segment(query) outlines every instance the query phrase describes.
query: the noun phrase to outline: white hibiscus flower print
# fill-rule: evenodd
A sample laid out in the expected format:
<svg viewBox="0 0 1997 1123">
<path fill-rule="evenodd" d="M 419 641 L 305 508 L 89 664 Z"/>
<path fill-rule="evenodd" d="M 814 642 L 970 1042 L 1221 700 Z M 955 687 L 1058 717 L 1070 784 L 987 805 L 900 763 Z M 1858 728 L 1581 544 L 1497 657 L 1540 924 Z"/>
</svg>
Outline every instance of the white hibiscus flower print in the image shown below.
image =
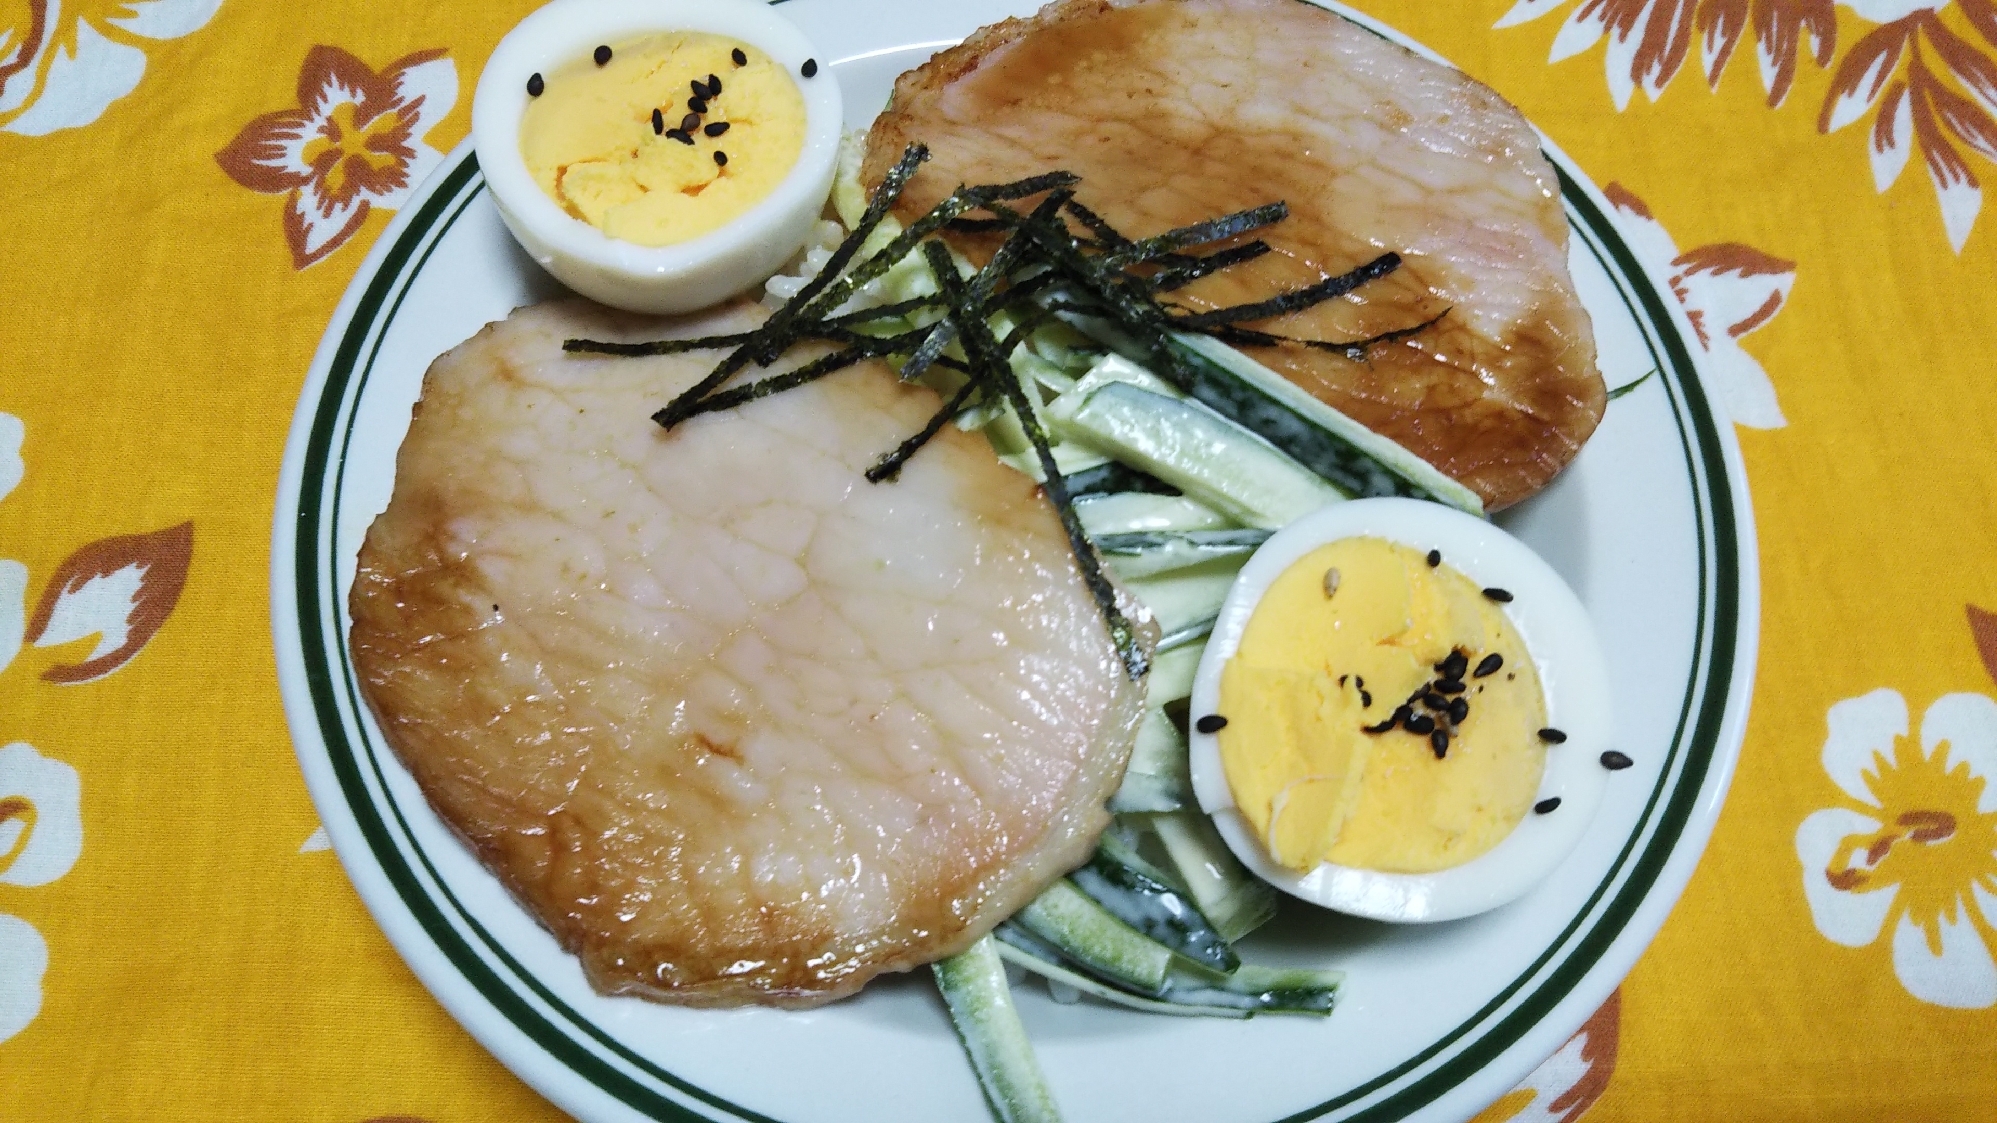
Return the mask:
<svg viewBox="0 0 1997 1123">
<path fill-rule="evenodd" d="M 80 809 L 80 783 L 76 771 L 66 763 L 40 755 L 33 746 L 15 742 L 0 749 L 0 884 L 28 887 L 45 885 L 67 874 L 79 858 L 83 842 Z M 42 981 L 48 965 L 48 949 L 39 932 L 27 920 L 0 913 L 0 1043 L 17 1034 L 36 1018 L 41 1006 Z"/>
<path fill-rule="evenodd" d="M 1997 1004 L 1997 869 L 1997 701 L 1975 693 L 1948 694 L 1934 702 L 1923 716 L 1919 743 L 1910 740 L 1908 707 L 1899 692 L 1883 689 L 1835 704 L 1828 713 L 1829 733 L 1822 753 L 1825 770 L 1847 800 L 1806 817 L 1795 836 L 1806 896 L 1815 926 L 1829 941 L 1852 948 L 1871 946 L 1889 931 L 1892 969 L 1910 995 L 1924 1002 L 1951 1008 L 1987 1008 Z"/>
<path fill-rule="evenodd" d="M 217 11 L 221 0 L 0 0 L 0 130 L 34 137 L 95 122 L 112 103 L 132 92 L 144 75 L 149 42 L 183 37 L 203 27 Z"/>
</svg>

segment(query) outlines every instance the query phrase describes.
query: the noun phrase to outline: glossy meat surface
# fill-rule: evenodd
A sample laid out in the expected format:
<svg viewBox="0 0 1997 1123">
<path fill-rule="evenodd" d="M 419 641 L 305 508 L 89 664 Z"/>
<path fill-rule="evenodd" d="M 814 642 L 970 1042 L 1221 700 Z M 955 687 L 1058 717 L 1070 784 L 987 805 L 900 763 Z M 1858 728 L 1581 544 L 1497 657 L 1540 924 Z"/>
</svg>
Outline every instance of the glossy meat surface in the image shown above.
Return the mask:
<svg viewBox="0 0 1997 1123">
<path fill-rule="evenodd" d="M 1555 176 L 1522 116 L 1488 88 L 1300 0 L 1057 0 L 1031 19 L 996 24 L 902 77 L 870 137 L 864 180 L 872 186 L 911 140 L 926 143 L 934 155 L 899 205 L 904 220 L 929 208 L 960 183 L 1003 182 L 1061 167 L 1084 177 L 1077 196 L 1132 238 L 1277 200 L 1288 203 L 1292 217 L 1262 235 L 1277 251 L 1170 295 L 1191 310 L 1247 303 L 1338 275 L 1391 250 L 1406 259 L 1398 272 L 1337 301 L 1248 326 L 1295 338 L 1349 342 L 1444 318 L 1415 337 L 1374 346 L 1366 362 L 1292 344 L 1246 350 L 1312 394 L 1410 449 L 1500 509 L 1540 489 L 1570 461 L 1599 421 L 1606 400 L 1589 323 L 1567 274 L 1567 229 Z"/>
<path fill-rule="evenodd" d="M 576 301 L 522 310 L 435 361 L 400 455 L 393 499 L 367 535 L 351 597 L 353 653 L 366 696 L 386 736 L 444 818 L 581 963 L 596 988 L 681 1003 L 810 1005 L 854 992 L 879 971 L 907 969 L 960 950 L 1089 854 L 1132 744 L 1143 688 L 1125 676 L 1053 513 L 1032 482 L 1000 463 L 982 438 L 949 427 L 890 484 L 867 484 L 861 471 L 924 423 L 940 402 L 873 363 L 664 433 L 648 415 L 712 368 L 718 352 L 626 360 L 562 355 L 564 337 L 639 339 L 745 330 L 764 314 L 748 304 L 682 321 L 637 320 Z"/>
</svg>

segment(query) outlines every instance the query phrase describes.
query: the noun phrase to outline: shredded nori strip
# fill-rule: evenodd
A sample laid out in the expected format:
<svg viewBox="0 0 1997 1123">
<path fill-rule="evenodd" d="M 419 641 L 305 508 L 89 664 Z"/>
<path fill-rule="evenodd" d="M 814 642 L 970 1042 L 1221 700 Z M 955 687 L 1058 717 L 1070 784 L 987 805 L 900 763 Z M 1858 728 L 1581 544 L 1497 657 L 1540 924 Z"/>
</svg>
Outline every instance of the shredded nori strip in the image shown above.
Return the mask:
<svg viewBox="0 0 1997 1123">
<path fill-rule="evenodd" d="M 933 242 L 924 247 L 928 262 L 939 286 L 954 306 L 968 357 L 1005 393 L 1036 453 L 1044 477 L 1042 486 L 1061 521 L 1082 576 L 1103 617 L 1108 633 L 1131 680 L 1141 680 L 1149 671 L 1149 661 L 1138 642 L 1135 629 L 1119 608 L 1115 588 L 1102 572 L 1101 563 L 1081 523 L 1053 455 L 1047 435 L 1021 381 L 1011 370 L 976 305 L 970 302 L 977 290 L 976 282 L 1017 252 L 1022 240 L 1017 230 L 1002 246 L 972 286 L 964 286 L 945 248 Z M 1032 213 L 1038 220 L 1060 205 L 1062 192 L 1057 190 Z"/>
<path fill-rule="evenodd" d="M 1103 263 L 1105 267 L 1118 269 L 1149 261 L 1180 250 L 1213 243 L 1274 224 L 1288 216 L 1286 203 L 1276 202 L 1218 217 L 1129 244 L 1127 248 L 1110 254 Z"/>
<path fill-rule="evenodd" d="M 905 440 L 893 451 L 885 455 L 874 465 L 865 471 L 864 476 L 871 484 L 895 480 L 904 464 L 941 431 L 944 426 L 968 406 L 972 397 L 983 388 L 983 379 L 973 376 L 930 418 L 921 431 Z"/>
<path fill-rule="evenodd" d="M 1188 264 L 1164 270 L 1150 278 L 1152 291 L 1158 293 L 1175 291 L 1207 275 L 1262 256 L 1270 252 L 1272 247 L 1266 242 L 1259 239 L 1204 256 L 1190 259 Z"/>
<path fill-rule="evenodd" d="M 1319 350 L 1341 353 L 1354 362 L 1364 361 L 1373 346 L 1397 341 L 1418 335 L 1442 320 L 1451 309 L 1446 310 L 1414 326 L 1392 330 L 1359 340 L 1345 341 L 1304 339 L 1226 325 L 1207 331 L 1216 339 L 1234 346 L 1275 346 L 1284 343 L 1293 343 Z"/>
<path fill-rule="evenodd" d="M 1398 254 L 1389 251 L 1346 273 L 1331 277 L 1310 286 L 1261 301 L 1214 310 L 1176 319 L 1173 326 L 1181 330 L 1198 330 L 1217 325 L 1265 319 L 1302 310 L 1346 294 L 1362 285 L 1392 273 L 1403 261 Z"/>
</svg>

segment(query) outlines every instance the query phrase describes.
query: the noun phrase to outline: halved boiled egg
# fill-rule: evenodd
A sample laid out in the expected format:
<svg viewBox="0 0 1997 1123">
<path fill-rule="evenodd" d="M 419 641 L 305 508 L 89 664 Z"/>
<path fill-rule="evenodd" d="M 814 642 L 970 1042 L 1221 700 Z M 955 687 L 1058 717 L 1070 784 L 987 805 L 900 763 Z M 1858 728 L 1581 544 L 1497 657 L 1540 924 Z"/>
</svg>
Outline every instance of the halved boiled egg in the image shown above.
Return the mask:
<svg viewBox="0 0 1997 1123">
<path fill-rule="evenodd" d="M 1222 608 L 1190 695 L 1190 761 L 1197 801 L 1243 864 L 1277 888 L 1329 909 L 1387 921 L 1439 921 L 1467 916 L 1513 901 L 1547 876 L 1572 851 L 1594 815 L 1606 787 L 1613 726 L 1606 669 L 1592 625 L 1575 594 L 1537 553 L 1487 521 L 1432 503 L 1401 499 L 1367 499 L 1326 506 L 1274 534 L 1245 565 Z"/>
<path fill-rule="evenodd" d="M 837 82 L 799 29 L 761 0 L 555 0 L 524 19 L 499 42 L 480 77 L 473 105 L 473 138 L 479 164 L 505 225 L 533 259 L 570 288 L 606 304 L 637 312 L 674 313 L 705 307 L 749 289 L 779 269 L 803 244 L 829 198 L 844 114 Z"/>
</svg>

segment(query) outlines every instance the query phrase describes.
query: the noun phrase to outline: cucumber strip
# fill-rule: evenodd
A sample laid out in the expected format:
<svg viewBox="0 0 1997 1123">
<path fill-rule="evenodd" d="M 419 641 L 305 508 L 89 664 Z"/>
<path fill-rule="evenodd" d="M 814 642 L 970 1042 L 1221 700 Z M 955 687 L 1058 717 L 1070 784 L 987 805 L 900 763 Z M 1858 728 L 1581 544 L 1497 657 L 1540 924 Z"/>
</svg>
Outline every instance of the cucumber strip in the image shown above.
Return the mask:
<svg viewBox="0 0 1997 1123">
<path fill-rule="evenodd" d="M 1245 1019 L 1260 1013 L 1326 1016 L 1333 1007 L 1343 972 L 1270 968 L 1245 964 L 1219 983 L 1175 973 L 1168 977 L 1162 998 L 1132 994 L 1075 969 L 1058 950 L 1012 924 L 997 928 L 998 954 L 1007 963 L 1114 1004 L 1154 1014 Z"/>
<path fill-rule="evenodd" d="M 1205 815 L 1194 809 L 1150 816 L 1151 824 L 1197 907 L 1231 944 L 1273 918 L 1277 903 L 1275 890 L 1249 873 L 1228 849 Z"/>
<path fill-rule="evenodd" d="M 1148 1013 L 1175 1016 L 1202 1016 L 1245 1019 L 1253 1012 L 1235 1005 L 1193 1005 L 1147 998 L 1122 991 L 1061 965 L 1056 959 L 1024 949 L 1013 941 L 1023 934 L 1010 926 L 1001 926 L 996 933 L 999 938 L 997 949 L 1004 961 L 1040 976 L 1051 984 L 1059 983 L 1107 1002 Z"/>
<path fill-rule="evenodd" d="M 1134 771 L 1127 771 L 1121 783 L 1106 805 L 1111 814 L 1141 814 L 1171 812 L 1193 807 L 1197 804 L 1189 782 L 1163 775 Z"/>
<path fill-rule="evenodd" d="M 1089 863 L 1069 874 L 1069 879 L 1100 906 L 1146 937 L 1170 949 L 1176 955 L 1204 969 L 1224 975 L 1235 970 L 1241 962 L 1222 937 L 1190 901 L 1161 880 L 1099 848 Z"/>
<path fill-rule="evenodd" d="M 1170 398 L 1123 381 L 1111 381 L 1085 393 L 1082 386 L 1060 398 L 1049 413 L 1059 431 L 1153 475 L 1246 525 L 1274 529 L 1329 503 L 1345 498 L 1345 494 L 1250 430 L 1197 403 Z"/>
<path fill-rule="evenodd" d="M 1231 420 L 1254 431 L 1301 464 L 1354 497 L 1400 496 L 1433 500 L 1481 516 L 1484 506 L 1476 494 L 1396 443 L 1378 435 L 1237 349 L 1203 335 L 1174 333 L 1168 342 L 1180 370 L 1156 372 L 1193 398 Z M 1120 326 L 1096 317 L 1069 316 L 1067 321 L 1126 356 L 1142 361 L 1147 351 Z"/>
<path fill-rule="evenodd" d="M 1147 704 L 1160 709 L 1169 703 L 1189 697 L 1200 659 L 1200 651 L 1196 649 L 1181 649 L 1168 655 L 1160 655 L 1154 658 L 1153 667 L 1147 686 Z"/>
<path fill-rule="evenodd" d="M 1220 558 L 1245 558 L 1271 536 L 1267 530 L 1226 530 L 1220 531 L 1162 532 L 1132 532 L 1095 536 L 1095 545 L 1121 577 L 1136 578 L 1177 570 Z"/>
<path fill-rule="evenodd" d="M 1110 559 L 1111 565 L 1129 592 L 1151 610 L 1163 634 L 1168 637 L 1180 634 L 1179 643 L 1192 642 L 1208 633 L 1246 557 L 1220 558 L 1169 572 L 1141 578 L 1130 578 Z"/>
<path fill-rule="evenodd" d="M 1473 492 L 1390 439 L 1377 434 L 1240 351 L 1205 335 L 1175 334 L 1171 344 L 1197 379 L 1188 392 L 1239 423 L 1247 425 L 1353 496 L 1401 496 L 1428 499 L 1480 516 L 1484 514 L 1482 500 Z"/>
<path fill-rule="evenodd" d="M 1218 621 L 1218 613 L 1191 622 L 1162 635 L 1153 652 L 1162 652 L 1192 648 L 1196 645 L 1202 650 Z"/>
<path fill-rule="evenodd" d="M 1222 529 L 1235 525 L 1222 515 L 1192 497 L 1124 492 L 1094 497 L 1074 503 L 1077 513 L 1092 538 L 1118 532 Z"/>
<path fill-rule="evenodd" d="M 933 964 L 933 972 L 956 1029 L 993 1114 L 998 1123 L 1058 1123 L 1060 1115 L 1012 1001 L 997 943 L 989 934 L 958 955 Z"/>
<path fill-rule="evenodd" d="M 1067 479 L 1071 496 L 1079 500 L 1087 496 L 1126 492 L 1149 493 L 1171 496 L 1179 494 L 1177 490 L 1149 475 L 1109 460 L 1104 465 L 1077 473 Z"/>
<path fill-rule="evenodd" d="M 1112 813 L 1153 812 L 1172 811 L 1194 806 L 1186 745 L 1178 730 L 1159 708 L 1150 708 L 1140 724 L 1131 758 L 1122 782 L 1107 807 Z"/>
<path fill-rule="evenodd" d="M 1098 359 L 1075 385 L 1076 395 L 1067 405 L 1058 407 L 1053 412 L 1058 420 L 1061 416 L 1061 409 L 1071 410 L 1096 390 L 1111 383 L 1125 383 L 1173 399 L 1183 399 L 1185 395 L 1169 383 L 1142 366 L 1118 354 L 1109 353 Z"/>
<path fill-rule="evenodd" d="M 1013 920 L 1069 957 L 1106 980 L 1135 988 L 1142 993 L 1156 994 L 1164 984 L 1173 955 L 1171 950 L 1139 933 L 1098 904 L 1067 879 L 1057 881 L 1016 914 Z"/>
<path fill-rule="evenodd" d="M 1169 981 L 1163 995 L 1166 1001 L 1241 1010 L 1249 1013 L 1275 1013 L 1326 1016 L 1332 1011 L 1343 976 L 1343 972 L 1286 970 L 1244 965 L 1224 982 L 1212 983 L 1175 974 Z"/>
</svg>

